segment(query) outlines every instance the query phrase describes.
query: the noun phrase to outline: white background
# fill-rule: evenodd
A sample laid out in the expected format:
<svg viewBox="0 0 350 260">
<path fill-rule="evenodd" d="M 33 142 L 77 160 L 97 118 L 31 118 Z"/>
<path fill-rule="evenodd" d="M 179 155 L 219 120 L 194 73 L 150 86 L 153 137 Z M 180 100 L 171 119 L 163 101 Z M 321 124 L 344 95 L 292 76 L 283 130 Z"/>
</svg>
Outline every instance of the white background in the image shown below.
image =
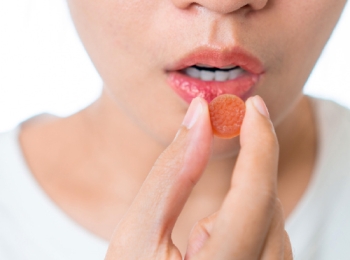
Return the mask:
<svg viewBox="0 0 350 260">
<path fill-rule="evenodd" d="M 0 0 L 0 132 L 9 130 L 23 120 L 36 114 L 45 112 L 63 116 L 71 114 L 92 102 L 100 94 L 102 82 L 94 68 L 77 36 L 69 16 L 65 0 Z M 304 91 L 309 94 L 334 100 L 350 108 L 350 7 L 348 4 L 333 35 L 310 78 Z"/>
</svg>

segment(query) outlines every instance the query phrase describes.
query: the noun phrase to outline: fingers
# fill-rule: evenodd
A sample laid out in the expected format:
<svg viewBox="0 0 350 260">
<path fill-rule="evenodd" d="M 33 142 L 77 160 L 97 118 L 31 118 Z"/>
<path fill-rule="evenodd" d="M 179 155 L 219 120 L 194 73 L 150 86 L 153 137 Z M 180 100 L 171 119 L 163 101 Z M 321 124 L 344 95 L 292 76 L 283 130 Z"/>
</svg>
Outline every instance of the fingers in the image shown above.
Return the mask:
<svg viewBox="0 0 350 260">
<path fill-rule="evenodd" d="M 192 102 L 181 127 L 174 141 L 160 156 L 139 191 L 129 210 L 121 222 L 119 226 L 132 227 L 128 232 L 137 236 L 141 235 L 150 239 L 170 239 L 172 230 L 176 220 L 182 209 L 193 187 L 199 179 L 209 159 L 211 151 L 212 134 L 207 102 L 200 98 L 196 98 Z"/>
<path fill-rule="evenodd" d="M 282 259 L 287 260 L 293 260 L 293 253 L 291 244 L 288 233 L 284 230 L 284 258 Z"/>
<path fill-rule="evenodd" d="M 186 254 L 184 260 L 188 260 L 192 259 L 193 256 L 198 253 L 210 236 L 210 235 L 212 231 L 213 225 L 218 213 L 217 212 L 201 220 L 197 223 L 196 224 L 191 231 L 190 235 Z"/>
<path fill-rule="evenodd" d="M 274 210 L 276 201 L 276 186 L 278 154 L 278 146 L 277 139 L 263 102 L 260 97 L 255 97 L 247 100 L 246 105 L 246 113 L 241 130 L 241 150 L 233 174 L 230 191 L 224 201 L 214 225 L 210 243 L 210 247 L 216 248 L 213 259 L 256 259 L 260 254 L 270 225 Z"/>
<path fill-rule="evenodd" d="M 261 260 L 281 259 L 286 260 L 292 260 L 293 258 L 292 250 L 291 245 L 288 234 L 285 230 L 284 223 L 284 218 L 283 213 L 282 206 L 279 200 L 277 200 L 275 211 L 267 238 L 265 242 L 264 248 L 262 253 Z"/>
<path fill-rule="evenodd" d="M 261 257 L 261 260 L 282 259 L 286 259 L 284 258 L 285 250 L 285 234 L 283 213 L 281 203 L 277 200 L 275 211 L 270 227 L 268 234 Z"/>
<path fill-rule="evenodd" d="M 282 206 L 279 200 L 277 200 L 276 206 L 274 211 L 274 215 L 265 241 L 261 255 L 258 259 L 265 260 L 292 260 L 293 258 L 292 250 L 290 241 L 287 233 L 284 228 L 284 218 L 283 213 Z M 190 260 L 195 259 L 194 255 L 195 256 L 203 247 L 205 243 L 210 238 L 213 226 L 217 218 L 218 212 L 217 212 L 199 221 L 193 228 L 190 235 L 187 251 L 184 260 Z M 202 258 L 196 258 L 197 259 L 204 259 Z"/>
<path fill-rule="evenodd" d="M 273 218 L 263 248 L 261 255 L 258 259 L 265 260 L 292 260 L 293 258 L 292 250 L 290 241 L 287 233 L 284 228 L 284 218 L 283 214 L 282 205 L 278 199 L 276 205 L 274 212 Z M 217 212 L 199 221 L 193 228 L 190 235 L 187 251 L 184 260 L 190 260 L 195 259 L 194 255 L 195 256 L 203 247 L 205 243 L 210 238 L 212 230 L 218 214 Z M 205 259 L 203 258 L 196 258 L 197 259 Z"/>
</svg>

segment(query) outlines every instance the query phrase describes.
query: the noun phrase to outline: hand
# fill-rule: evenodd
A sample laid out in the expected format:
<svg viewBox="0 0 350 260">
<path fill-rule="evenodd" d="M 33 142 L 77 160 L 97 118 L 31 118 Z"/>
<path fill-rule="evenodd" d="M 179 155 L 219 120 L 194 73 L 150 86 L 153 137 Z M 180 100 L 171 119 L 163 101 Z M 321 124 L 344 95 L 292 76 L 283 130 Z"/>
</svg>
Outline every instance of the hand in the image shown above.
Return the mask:
<svg viewBox="0 0 350 260">
<path fill-rule="evenodd" d="M 240 135 L 241 148 L 233 174 L 230 189 L 219 211 L 212 215 L 198 222 L 192 230 L 185 259 L 190 260 L 230 260 L 234 259 L 247 260 L 259 259 L 278 260 L 292 260 L 291 246 L 287 235 L 284 229 L 284 220 L 280 203 L 277 197 L 277 179 L 278 145 L 275 133 L 264 104 L 260 97 L 255 97 L 247 100 L 246 104 L 247 108 Z M 117 226 L 106 256 L 105 260 L 120 259 L 126 260 L 133 259 L 171 259 L 178 260 L 182 259 L 180 252 L 172 242 L 171 237 L 172 230 L 179 215 L 194 186 L 201 176 L 210 157 L 212 141 L 212 135 L 207 104 L 203 99 L 196 98 L 192 103 L 187 113 L 182 126 L 173 142 L 159 157 L 129 209 Z"/>
</svg>

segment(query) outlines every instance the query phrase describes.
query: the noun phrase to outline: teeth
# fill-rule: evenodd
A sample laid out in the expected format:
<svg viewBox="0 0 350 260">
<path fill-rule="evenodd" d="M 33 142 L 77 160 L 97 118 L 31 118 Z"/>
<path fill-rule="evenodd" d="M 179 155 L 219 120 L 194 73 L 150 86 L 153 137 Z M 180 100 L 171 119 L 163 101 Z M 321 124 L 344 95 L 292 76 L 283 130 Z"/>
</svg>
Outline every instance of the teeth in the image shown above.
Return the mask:
<svg viewBox="0 0 350 260">
<path fill-rule="evenodd" d="M 199 64 L 195 64 L 195 66 L 205 68 L 217 68 L 212 66 L 211 66 L 204 64 L 197 63 Z M 238 66 L 233 64 L 228 66 L 222 67 L 219 68 L 221 69 L 233 69 L 237 67 Z"/>
<path fill-rule="evenodd" d="M 225 71 L 222 71 L 219 70 L 215 71 L 215 81 L 226 81 L 229 77 L 229 72 Z"/>
<path fill-rule="evenodd" d="M 244 73 L 244 70 L 239 68 L 240 69 L 231 70 L 229 71 L 229 75 L 228 79 L 231 80 L 236 79 L 236 78 Z"/>
<path fill-rule="evenodd" d="M 210 81 L 214 80 L 215 76 L 215 72 L 208 71 L 204 70 L 201 70 L 200 73 L 200 79 L 204 81 Z"/>
<path fill-rule="evenodd" d="M 205 70 L 205 69 L 201 70 L 193 67 L 189 67 L 184 70 L 184 73 L 193 78 L 196 78 L 205 81 L 219 81 L 219 82 L 236 79 L 237 78 L 245 72 L 244 70 L 240 68 L 234 67 L 236 69 L 232 69 L 228 71 L 218 70 L 220 69 L 218 69 L 214 71 Z"/>
<path fill-rule="evenodd" d="M 196 78 L 200 78 L 200 70 L 197 69 L 192 67 L 188 67 L 185 71 L 185 73 L 191 77 Z"/>
</svg>

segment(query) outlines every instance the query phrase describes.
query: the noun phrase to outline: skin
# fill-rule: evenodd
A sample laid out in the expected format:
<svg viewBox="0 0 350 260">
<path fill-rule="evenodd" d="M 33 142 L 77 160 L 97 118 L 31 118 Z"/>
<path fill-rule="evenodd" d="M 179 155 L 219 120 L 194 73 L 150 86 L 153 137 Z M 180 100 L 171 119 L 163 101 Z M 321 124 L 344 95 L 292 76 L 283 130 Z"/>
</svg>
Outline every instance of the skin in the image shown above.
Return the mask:
<svg viewBox="0 0 350 260">
<path fill-rule="evenodd" d="M 119 1 L 67 0 L 78 32 L 91 58 L 104 81 L 104 89 L 98 100 L 87 108 L 68 118 L 44 118 L 23 124 L 20 139 L 24 155 L 34 176 L 52 200 L 75 221 L 95 234 L 112 242 L 107 259 L 135 254 L 135 248 L 145 244 L 147 239 L 140 241 L 140 232 L 147 233 L 147 227 L 131 220 L 136 216 L 150 217 L 142 213 L 142 205 L 150 200 L 159 203 L 159 197 L 151 197 L 157 189 L 177 188 L 188 195 L 179 200 L 175 198 L 163 201 L 155 211 L 161 215 L 172 206 L 176 209 L 171 218 L 163 217 L 161 225 L 157 226 L 155 237 L 158 242 L 142 249 L 161 258 L 169 257 L 160 248 L 171 248 L 175 257 L 185 254 L 197 240 L 191 236 L 189 245 L 187 239 L 194 224 L 201 220 L 192 234 L 208 229 L 209 241 L 198 255 L 198 259 L 214 259 L 216 252 L 226 252 L 222 259 L 239 256 L 248 260 L 245 247 L 224 251 L 219 242 L 227 233 L 244 224 L 261 223 L 246 234 L 234 233 L 233 240 L 245 241 L 260 232 L 256 243 L 246 245 L 261 259 L 265 253 L 272 259 L 288 259 L 288 240 L 281 239 L 284 233 L 282 207 L 285 217 L 289 215 L 307 188 L 317 153 L 317 133 L 312 109 L 308 100 L 302 93 L 303 86 L 332 31 L 346 2 L 329 0 L 308 1 L 226 0 L 219 1 L 201 0 L 195 1 L 179 0 Z M 224 140 L 214 138 L 212 144 L 204 112 L 200 135 L 206 135 L 204 145 L 213 152 L 209 155 L 200 155 L 198 151 L 189 153 L 187 160 L 196 167 L 196 186 L 183 187 L 184 180 L 172 179 L 168 182 L 162 179 L 171 167 L 164 167 L 154 173 L 154 163 L 167 166 L 194 142 L 187 134 L 172 142 L 189 106 L 167 86 L 166 79 L 168 67 L 198 46 L 209 46 L 224 50 L 235 44 L 241 45 L 262 61 L 265 71 L 254 92 L 262 97 L 268 108 L 279 142 L 279 156 L 261 157 L 261 146 L 276 153 L 275 137 L 265 141 L 255 132 L 247 127 L 240 139 Z M 269 207 L 259 207 L 264 202 L 251 200 L 260 210 L 257 215 L 244 208 L 245 202 L 242 198 L 257 186 L 273 191 L 267 200 Z M 252 105 L 246 124 L 271 137 L 274 133 L 266 116 L 259 117 Z M 230 218 L 230 212 L 225 208 L 236 208 L 245 219 Z M 244 135 L 250 152 L 236 160 L 241 146 L 244 152 Z M 240 160 L 256 168 L 237 170 Z M 120 248 L 120 241 L 127 231 L 131 238 Z M 236 182 L 231 173 L 235 164 L 234 176 L 249 176 Z M 267 178 L 254 179 L 252 172 L 259 172 Z M 170 234 L 179 251 L 170 246 Z M 258 188 L 253 198 L 260 197 L 262 190 Z M 143 182 L 148 175 L 148 182 L 141 188 Z M 119 224 L 111 240 L 113 229 Z"/>
<path fill-rule="evenodd" d="M 247 100 L 247 112 L 243 123 L 240 142 L 242 147 L 233 174 L 229 190 L 219 211 L 197 223 L 191 233 L 185 259 L 292 259 L 291 248 L 283 227 L 283 218 L 282 209 L 277 198 L 277 183 L 278 143 L 272 124 L 268 117 L 268 112 L 261 98 L 256 97 Z M 212 143 L 212 134 L 207 104 L 200 99 L 196 99 L 192 104 L 174 141 L 159 157 L 129 209 L 118 225 L 114 234 L 107 254 L 106 259 L 182 259 L 180 252 L 171 240 L 171 234 L 176 220 L 193 187 L 197 183 L 210 156 L 210 147 Z M 196 116 L 195 107 L 199 104 L 201 112 L 192 128 L 188 122 L 194 122 L 188 119 L 188 115 Z M 264 150 L 256 151 L 259 146 L 265 146 Z M 196 163 L 191 163 L 193 158 L 197 158 Z M 247 161 L 254 162 L 248 165 Z"/>
</svg>

